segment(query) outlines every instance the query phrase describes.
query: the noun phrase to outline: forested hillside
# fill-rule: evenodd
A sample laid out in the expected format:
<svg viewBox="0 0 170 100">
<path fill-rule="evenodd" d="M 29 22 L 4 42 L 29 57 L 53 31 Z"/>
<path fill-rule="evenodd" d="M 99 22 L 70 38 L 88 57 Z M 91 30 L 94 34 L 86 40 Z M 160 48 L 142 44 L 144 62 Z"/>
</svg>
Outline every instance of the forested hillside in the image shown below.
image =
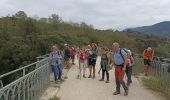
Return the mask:
<svg viewBox="0 0 170 100">
<path fill-rule="evenodd" d="M 80 23 L 67 22 L 62 20 L 63 19 L 58 16 L 59 15 L 53 14 L 48 18 L 32 18 L 27 16 L 27 14 L 22 11 L 20 11 L 15 14 L 0 18 L 0 70 L 0 74 L 2 74 L 15 69 L 23 66 L 36 60 L 36 57 L 45 54 L 49 52 L 50 48 L 51 45 L 56 44 L 60 47 L 58 48 L 63 48 L 63 44 L 67 43 L 71 45 L 87 45 L 93 42 L 97 43 L 100 46 L 106 46 L 110 48 L 112 43 L 116 41 L 120 43 L 121 47 L 125 47 L 129 48 L 138 53 L 140 53 L 148 46 L 150 46 L 158 49 L 155 49 L 158 56 L 168 56 L 168 50 L 163 48 L 169 48 L 166 43 L 160 41 L 163 41 L 159 38 L 141 34 L 134 35 L 137 33 L 124 33 L 112 30 L 113 29 L 105 30 L 94 29 L 92 25 L 88 25 L 84 22 Z"/>
</svg>

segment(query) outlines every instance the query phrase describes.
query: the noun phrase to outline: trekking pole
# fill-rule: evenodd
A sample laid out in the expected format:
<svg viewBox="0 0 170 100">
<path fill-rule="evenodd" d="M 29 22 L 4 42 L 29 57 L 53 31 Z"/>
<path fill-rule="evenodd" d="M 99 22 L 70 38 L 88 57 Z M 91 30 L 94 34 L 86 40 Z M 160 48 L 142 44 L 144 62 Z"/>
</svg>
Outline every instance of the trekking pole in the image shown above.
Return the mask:
<svg viewBox="0 0 170 100">
<path fill-rule="evenodd" d="M 99 71 L 98 72 L 98 73 L 100 77 L 100 73 L 102 68 L 100 67 Z"/>
</svg>

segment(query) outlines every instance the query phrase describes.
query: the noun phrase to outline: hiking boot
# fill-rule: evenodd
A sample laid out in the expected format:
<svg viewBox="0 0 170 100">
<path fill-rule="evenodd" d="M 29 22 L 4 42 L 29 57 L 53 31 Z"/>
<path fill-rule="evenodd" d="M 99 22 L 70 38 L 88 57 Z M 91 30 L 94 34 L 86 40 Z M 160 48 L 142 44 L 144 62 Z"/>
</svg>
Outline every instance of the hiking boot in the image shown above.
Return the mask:
<svg viewBox="0 0 170 100">
<path fill-rule="evenodd" d="M 90 74 L 88 78 L 91 78 L 91 76 Z"/>
<path fill-rule="evenodd" d="M 64 82 L 66 80 L 61 79 L 60 82 Z"/>
<path fill-rule="evenodd" d="M 129 95 L 128 94 L 128 90 L 125 90 L 124 95 L 125 96 Z"/>
<path fill-rule="evenodd" d="M 104 79 L 100 79 L 99 81 L 104 81 Z"/>
<path fill-rule="evenodd" d="M 86 78 L 85 74 L 84 76 L 83 74 L 83 78 Z"/>
<path fill-rule="evenodd" d="M 93 78 L 94 80 L 95 76 L 94 74 L 92 78 Z"/>
<path fill-rule="evenodd" d="M 117 91 L 113 93 L 113 95 L 117 95 L 121 93 Z"/>
<path fill-rule="evenodd" d="M 106 83 L 109 83 L 109 80 L 107 80 Z"/>
</svg>

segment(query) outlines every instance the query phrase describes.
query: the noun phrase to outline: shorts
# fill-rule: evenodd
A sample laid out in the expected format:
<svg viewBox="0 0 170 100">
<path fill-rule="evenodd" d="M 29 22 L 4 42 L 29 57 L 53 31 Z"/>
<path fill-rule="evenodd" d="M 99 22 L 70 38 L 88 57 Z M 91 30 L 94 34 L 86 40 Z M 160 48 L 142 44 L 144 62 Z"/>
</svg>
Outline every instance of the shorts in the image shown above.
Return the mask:
<svg viewBox="0 0 170 100">
<path fill-rule="evenodd" d="M 88 61 L 89 64 L 87 65 L 95 67 L 96 63 L 96 59 L 89 58 Z"/>
<path fill-rule="evenodd" d="M 150 66 L 151 65 L 151 61 L 147 59 L 144 59 L 144 65 L 149 65 Z"/>
<path fill-rule="evenodd" d="M 124 75 L 123 66 L 116 66 L 115 69 L 115 77 L 118 78 L 124 78 Z"/>
</svg>

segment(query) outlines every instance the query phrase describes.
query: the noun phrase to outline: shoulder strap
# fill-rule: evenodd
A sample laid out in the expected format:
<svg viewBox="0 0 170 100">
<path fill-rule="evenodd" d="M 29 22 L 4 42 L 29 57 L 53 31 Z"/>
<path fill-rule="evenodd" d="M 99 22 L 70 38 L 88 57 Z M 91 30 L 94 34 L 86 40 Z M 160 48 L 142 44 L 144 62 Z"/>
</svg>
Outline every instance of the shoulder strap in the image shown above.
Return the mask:
<svg viewBox="0 0 170 100">
<path fill-rule="evenodd" d="M 125 60 L 122 53 L 122 49 L 120 49 L 120 52 L 119 50 L 121 57 L 123 58 L 124 62 Z M 123 50 L 125 51 L 124 48 Z"/>
</svg>

